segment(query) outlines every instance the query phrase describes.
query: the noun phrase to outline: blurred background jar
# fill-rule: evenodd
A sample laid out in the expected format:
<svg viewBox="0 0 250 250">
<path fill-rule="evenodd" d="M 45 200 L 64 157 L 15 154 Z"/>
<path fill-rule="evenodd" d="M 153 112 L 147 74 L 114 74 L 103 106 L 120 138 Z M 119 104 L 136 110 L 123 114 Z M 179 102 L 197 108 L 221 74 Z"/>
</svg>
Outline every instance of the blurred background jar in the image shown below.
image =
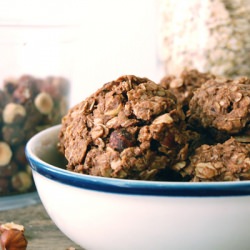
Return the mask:
<svg viewBox="0 0 250 250">
<path fill-rule="evenodd" d="M 40 8 L 40 17 L 31 6 L 29 6 L 30 16 L 25 13 L 18 13 L 18 6 L 15 6 L 14 12 L 4 14 L 4 6 L 1 6 L 0 29 L 0 144 L 0 209 L 27 205 L 24 203 L 34 202 L 30 197 L 36 193 L 35 188 L 30 169 L 27 163 L 24 152 L 26 143 L 34 134 L 46 128 L 60 123 L 63 115 L 65 115 L 69 107 L 69 94 L 73 71 L 74 63 L 74 49 L 77 38 L 77 25 L 61 19 L 46 19 L 43 12 Z M 20 4 L 16 1 L 13 2 Z"/>
<path fill-rule="evenodd" d="M 179 74 L 184 68 L 189 69 L 194 68 L 202 72 L 210 72 L 217 75 L 223 75 L 228 77 L 243 76 L 250 76 L 250 0 L 198 0 L 160 0 L 157 2 L 158 14 L 158 55 L 163 65 L 166 74 Z"/>
</svg>

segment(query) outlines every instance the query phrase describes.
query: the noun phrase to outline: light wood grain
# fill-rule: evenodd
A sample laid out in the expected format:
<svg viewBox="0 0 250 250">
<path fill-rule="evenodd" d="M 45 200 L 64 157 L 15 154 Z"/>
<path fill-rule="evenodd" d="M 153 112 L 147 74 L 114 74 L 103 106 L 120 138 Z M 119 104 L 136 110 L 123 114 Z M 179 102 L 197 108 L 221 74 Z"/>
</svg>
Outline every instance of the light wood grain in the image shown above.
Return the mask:
<svg viewBox="0 0 250 250">
<path fill-rule="evenodd" d="M 76 250 L 80 250 L 84 249 L 74 243 L 63 234 L 56 226 L 51 220 L 45 210 L 41 204 L 37 204 L 37 205 L 5 211 L 0 211 L 0 223 L 10 222 L 12 221 L 18 224 L 24 225 L 25 229 L 25 235 L 28 241 L 28 246 L 27 250 L 65 250 L 71 248 Z"/>
</svg>

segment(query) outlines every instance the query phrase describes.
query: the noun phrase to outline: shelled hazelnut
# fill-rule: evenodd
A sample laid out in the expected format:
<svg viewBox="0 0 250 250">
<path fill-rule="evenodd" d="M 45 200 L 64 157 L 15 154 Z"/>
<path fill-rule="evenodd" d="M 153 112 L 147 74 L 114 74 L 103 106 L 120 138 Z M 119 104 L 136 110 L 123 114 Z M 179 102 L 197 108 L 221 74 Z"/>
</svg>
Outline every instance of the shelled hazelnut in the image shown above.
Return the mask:
<svg viewBox="0 0 250 250">
<path fill-rule="evenodd" d="M 10 161 L 12 157 L 12 151 L 9 145 L 5 142 L 0 142 L 0 167 L 2 167 L 8 164 Z"/>
<path fill-rule="evenodd" d="M 23 75 L 18 78 L 9 78 L 3 81 L 3 87 L 0 91 L 0 196 L 4 195 L 17 194 L 31 191 L 35 189 L 34 183 L 28 167 L 28 163 L 25 156 L 25 146 L 27 141 L 36 133 L 46 128 L 60 123 L 62 117 L 66 114 L 68 106 L 68 96 L 69 84 L 68 80 L 62 77 L 57 77 L 51 76 L 44 78 L 39 78 L 29 75 Z"/>
<path fill-rule="evenodd" d="M 21 123 L 24 119 L 26 115 L 26 111 L 24 107 L 22 105 L 14 103 L 8 103 L 5 107 L 3 111 L 3 122 L 7 124 L 17 124 Z"/>
<path fill-rule="evenodd" d="M 110 146 L 114 149 L 119 151 L 120 152 L 124 150 L 126 148 L 134 146 L 136 142 L 132 134 L 131 134 L 125 129 L 121 129 L 119 130 L 115 130 L 111 133 L 110 138 Z"/>
<path fill-rule="evenodd" d="M 36 96 L 36 97 L 34 101 L 35 105 L 35 106 L 39 111 L 41 113 L 46 115 L 50 113 L 52 113 L 51 112 L 53 108 L 53 101 L 51 97 L 48 93 L 42 92 Z"/>
</svg>

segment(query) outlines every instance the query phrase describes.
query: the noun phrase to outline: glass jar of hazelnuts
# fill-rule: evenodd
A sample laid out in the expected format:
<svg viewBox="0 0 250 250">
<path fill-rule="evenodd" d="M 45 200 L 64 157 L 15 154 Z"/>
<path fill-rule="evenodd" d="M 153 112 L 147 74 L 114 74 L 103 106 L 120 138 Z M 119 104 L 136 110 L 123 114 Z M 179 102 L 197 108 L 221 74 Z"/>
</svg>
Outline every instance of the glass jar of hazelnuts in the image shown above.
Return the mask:
<svg viewBox="0 0 250 250">
<path fill-rule="evenodd" d="M 69 106 L 69 93 L 72 76 L 72 70 L 76 37 L 76 28 L 70 25 L 51 25 L 18 23 L 1 23 L 0 19 L 0 52 L 1 56 L 0 63 L 0 201 L 1 205 L 0 210 L 8 208 L 6 204 L 10 202 L 11 206 L 24 206 L 30 196 L 36 194 L 35 187 L 30 168 L 26 159 L 24 150 L 27 142 L 34 134 L 48 127 L 60 123 L 63 115 L 65 115 Z M 21 197 L 26 197 L 24 201 L 15 202 L 15 199 L 21 199 Z"/>
</svg>

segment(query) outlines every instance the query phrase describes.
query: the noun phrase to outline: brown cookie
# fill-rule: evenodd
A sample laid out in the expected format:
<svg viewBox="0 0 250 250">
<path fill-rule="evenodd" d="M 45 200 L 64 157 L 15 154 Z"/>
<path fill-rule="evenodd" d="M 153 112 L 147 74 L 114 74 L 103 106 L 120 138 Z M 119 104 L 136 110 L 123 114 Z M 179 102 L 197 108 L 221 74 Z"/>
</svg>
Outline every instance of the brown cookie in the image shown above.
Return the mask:
<svg viewBox="0 0 250 250">
<path fill-rule="evenodd" d="M 202 73 L 195 69 L 191 69 L 193 70 L 183 70 L 181 74 L 178 76 L 171 75 L 163 77 L 160 82 L 160 85 L 169 90 L 176 96 L 178 101 L 179 105 L 184 108 L 185 112 L 187 110 L 194 91 L 207 81 L 216 77 L 210 73 Z"/>
<path fill-rule="evenodd" d="M 192 177 L 192 181 L 196 182 L 209 181 L 229 181 L 246 180 L 250 180 L 250 144 L 237 142 L 234 138 L 231 138 L 222 144 L 219 143 L 215 145 L 203 145 L 196 149 L 195 153 L 190 158 L 190 165 L 182 170 L 182 175 L 188 175 Z"/>
<path fill-rule="evenodd" d="M 189 106 L 190 123 L 195 127 L 202 127 L 214 131 L 215 134 L 222 133 L 229 135 L 237 134 L 245 129 L 250 120 L 250 79 L 246 77 L 242 77 L 236 80 L 222 79 L 209 80 L 193 93 L 194 95 L 191 100 Z"/>
<path fill-rule="evenodd" d="M 177 162 L 185 160 L 187 156 L 188 143 L 190 139 L 190 134 L 186 130 L 183 113 L 177 109 L 177 104 L 176 97 L 166 89 L 150 80 L 146 78 L 141 78 L 131 75 L 126 75 L 106 84 L 86 99 L 69 110 L 68 114 L 62 119 L 62 126 L 59 137 L 59 149 L 65 156 L 68 161 L 67 168 L 73 171 L 92 175 L 121 178 L 138 179 L 154 179 L 157 173 L 164 169 L 170 167 Z"/>
</svg>

